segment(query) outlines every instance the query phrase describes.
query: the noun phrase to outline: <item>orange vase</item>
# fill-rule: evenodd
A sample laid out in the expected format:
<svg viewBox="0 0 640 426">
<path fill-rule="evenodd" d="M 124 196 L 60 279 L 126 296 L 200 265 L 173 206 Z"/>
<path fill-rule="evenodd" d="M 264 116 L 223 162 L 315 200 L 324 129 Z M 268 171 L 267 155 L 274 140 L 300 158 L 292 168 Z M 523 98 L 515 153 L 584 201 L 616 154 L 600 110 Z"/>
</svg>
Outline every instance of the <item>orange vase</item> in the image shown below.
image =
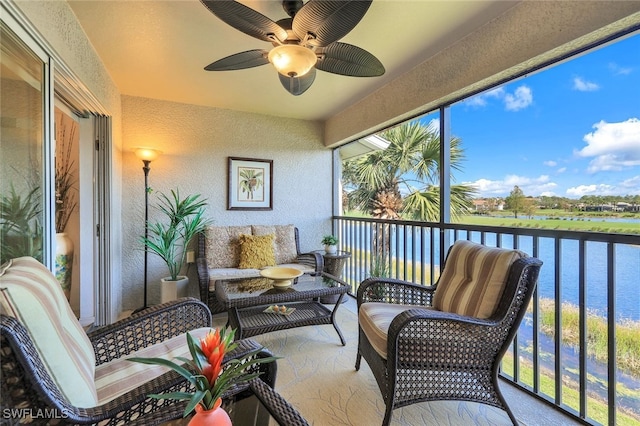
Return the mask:
<svg viewBox="0 0 640 426">
<path fill-rule="evenodd" d="M 212 409 L 206 411 L 199 403 L 195 408 L 196 413 L 188 423 L 189 426 L 231 426 L 232 424 L 231 420 L 227 412 L 221 407 L 222 399 L 219 398 Z"/>
</svg>

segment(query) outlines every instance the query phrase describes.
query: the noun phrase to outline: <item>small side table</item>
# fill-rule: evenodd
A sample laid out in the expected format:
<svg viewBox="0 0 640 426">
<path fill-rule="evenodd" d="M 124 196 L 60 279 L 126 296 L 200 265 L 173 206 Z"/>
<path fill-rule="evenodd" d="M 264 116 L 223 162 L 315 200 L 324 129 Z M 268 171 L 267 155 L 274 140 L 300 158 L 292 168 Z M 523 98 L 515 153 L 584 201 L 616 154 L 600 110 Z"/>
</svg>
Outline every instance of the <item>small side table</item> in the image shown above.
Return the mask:
<svg viewBox="0 0 640 426">
<path fill-rule="evenodd" d="M 335 254 L 330 254 L 323 250 L 318 250 L 317 252 L 322 254 L 324 261 L 324 267 L 323 271 L 332 275 L 338 278 L 341 278 L 346 260 L 351 257 L 351 252 L 343 251 L 338 250 Z M 338 299 L 339 295 L 324 296 L 320 299 L 321 303 L 336 303 Z M 343 297 L 342 303 L 346 302 L 346 297 Z"/>
</svg>

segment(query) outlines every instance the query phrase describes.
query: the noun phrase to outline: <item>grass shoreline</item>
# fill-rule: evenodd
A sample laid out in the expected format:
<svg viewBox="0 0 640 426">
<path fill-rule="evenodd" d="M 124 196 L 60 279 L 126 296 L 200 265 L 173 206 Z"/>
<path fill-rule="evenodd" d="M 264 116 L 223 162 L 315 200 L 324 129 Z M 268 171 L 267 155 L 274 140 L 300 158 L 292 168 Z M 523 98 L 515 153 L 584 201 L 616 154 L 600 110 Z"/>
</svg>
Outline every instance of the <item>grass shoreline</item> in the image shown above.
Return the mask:
<svg viewBox="0 0 640 426">
<path fill-rule="evenodd" d="M 471 225 L 498 226 L 522 228 L 545 229 L 598 232 L 620 234 L 640 234 L 640 224 L 632 222 L 613 222 L 601 217 L 586 217 L 572 216 L 543 219 L 516 218 L 507 216 L 494 216 L 468 215 L 460 218 L 456 223 Z"/>
<path fill-rule="evenodd" d="M 618 368 L 622 371 L 640 379 L 640 321 L 627 321 L 616 322 L 616 360 Z M 608 360 L 608 327 L 606 318 L 587 312 L 587 355 L 597 361 L 606 364 Z M 579 307 L 564 301 L 561 305 L 562 315 L 562 343 L 573 348 L 578 348 L 580 343 L 579 322 Z M 555 300 L 541 298 L 539 303 L 541 331 L 552 338 L 555 338 Z"/>
</svg>

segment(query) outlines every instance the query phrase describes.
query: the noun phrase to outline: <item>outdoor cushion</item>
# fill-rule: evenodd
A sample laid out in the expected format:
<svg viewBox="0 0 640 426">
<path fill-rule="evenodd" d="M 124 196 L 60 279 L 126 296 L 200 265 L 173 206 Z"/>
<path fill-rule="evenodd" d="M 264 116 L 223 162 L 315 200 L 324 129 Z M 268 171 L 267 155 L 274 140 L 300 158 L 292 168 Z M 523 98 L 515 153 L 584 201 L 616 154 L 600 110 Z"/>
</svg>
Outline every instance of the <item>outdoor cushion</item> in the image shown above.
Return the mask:
<svg viewBox="0 0 640 426">
<path fill-rule="evenodd" d="M 185 333 L 165 341 L 137 351 L 118 359 L 112 360 L 96 367 L 95 380 L 99 404 L 103 404 L 127 392 L 139 387 L 141 383 L 147 382 L 171 370 L 167 367 L 155 365 L 150 365 L 129 361 L 133 357 L 148 357 L 162 358 L 182 365 L 182 361 L 176 360 L 177 356 L 191 359 Z M 206 326 L 189 332 L 197 340 L 201 339 L 212 329 Z"/>
<path fill-rule="evenodd" d="M 434 294 L 433 307 L 437 310 L 485 319 L 490 317 L 495 311 L 505 287 L 510 268 L 515 260 L 528 256 L 523 252 L 511 249 L 493 248 L 469 241 L 459 240 L 454 243 L 448 255 Z"/>
<path fill-rule="evenodd" d="M 11 260 L 3 266 L 0 272 L 0 312 L 4 315 L 14 317 L 27 329 L 48 372 L 66 398 L 74 405 L 80 407 L 92 407 L 97 405 L 98 398 L 94 382 L 95 356 L 92 344 L 73 313 L 59 283 L 51 272 L 43 265 L 32 257 L 22 257 Z"/>
<path fill-rule="evenodd" d="M 266 266 L 276 266 L 273 243 L 274 239 L 274 234 L 257 236 L 244 234 L 239 236 L 240 250 L 240 258 L 239 267 L 240 269 L 257 268 L 262 268 Z"/>
<path fill-rule="evenodd" d="M 276 225 L 272 226 L 262 225 L 252 225 L 252 229 L 253 235 L 262 235 L 273 234 L 275 235 L 274 244 L 276 264 L 295 263 L 298 254 L 296 249 L 295 234 L 295 226 L 291 224 L 289 225 Z"/>
<path fill-rule="evenodd" d="M 211 226 L 207 227 L 205 232 L 206 238 L 206 255 L 207 263 L 209 268 L 237 268 L 240 261 L 240 248 L 238 240 L 239 236 L 243 234 L 251 234 L 251 225 L 244 226 Z"/>
<path fill-rule="evenodd" d="M 422 306 L 382 303 L 383 302 L 368 302 L 361 305 L 358 313 L 359 325 L 374 349 L 382 358 L 387 359 L 387 336 L 390 325 L 393 319 L 405 310 L 414 309 L 432 309 Z"/>
</svg>

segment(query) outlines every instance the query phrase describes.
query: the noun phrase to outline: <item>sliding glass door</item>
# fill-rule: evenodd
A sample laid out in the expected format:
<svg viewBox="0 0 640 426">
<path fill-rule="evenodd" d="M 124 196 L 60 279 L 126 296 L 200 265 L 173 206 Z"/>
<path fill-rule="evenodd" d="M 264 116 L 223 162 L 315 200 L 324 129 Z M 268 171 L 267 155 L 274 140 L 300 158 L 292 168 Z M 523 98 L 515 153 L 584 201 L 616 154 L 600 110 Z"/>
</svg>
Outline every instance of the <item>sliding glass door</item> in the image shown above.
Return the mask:
<svg viewBox="0 0 640 426">
<path fill-rule="evenodd" d="M 2 21 L 0 27 L 0 166 L 0 262 L 20 256 L 31 256 L 50 266 L 51 226 L 46 218 L 51 216 L 51 189 L 50 144 L 46 143 L 49 132 L 47 116 L 50 112 L 48 89 L 48 67 L 46 57 L 38 54 L 28 46 Z"/>
</svg>

